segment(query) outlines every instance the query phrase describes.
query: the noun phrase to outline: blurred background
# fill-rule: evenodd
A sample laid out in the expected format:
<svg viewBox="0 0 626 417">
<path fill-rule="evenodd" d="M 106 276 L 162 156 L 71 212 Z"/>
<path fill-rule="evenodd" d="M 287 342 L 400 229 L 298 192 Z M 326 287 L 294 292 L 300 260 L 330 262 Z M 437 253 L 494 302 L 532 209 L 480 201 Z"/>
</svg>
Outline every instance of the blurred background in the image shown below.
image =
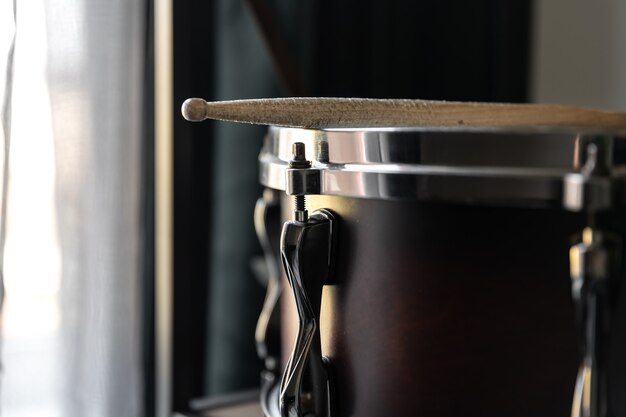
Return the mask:
<svg viewBox="0 0 626 417">
<path fill-rule="evenodd" d="M 259 195 L 256 160 L 265 128 L 214 122 L 192 124 L 181 119 L 179 107 L 188 96 L 213 100 L 292 96 L 331 96 L 559 103 L 626 111 L 626 3 L 615 0 L 496 1 L 240 0 L 175 1 L 171 0 L 5 0 L 0 3 L 0 197 L 0 279 L 2 285 L 0 415 L 10 417 L 194 415 L 194 408 L 234 393 L 255 395 L 261 366 L 254 349 L 254 328 L 265 290 L 253 266 L 260 253 L 253 226 L 253 206 Z"/>
</svg>

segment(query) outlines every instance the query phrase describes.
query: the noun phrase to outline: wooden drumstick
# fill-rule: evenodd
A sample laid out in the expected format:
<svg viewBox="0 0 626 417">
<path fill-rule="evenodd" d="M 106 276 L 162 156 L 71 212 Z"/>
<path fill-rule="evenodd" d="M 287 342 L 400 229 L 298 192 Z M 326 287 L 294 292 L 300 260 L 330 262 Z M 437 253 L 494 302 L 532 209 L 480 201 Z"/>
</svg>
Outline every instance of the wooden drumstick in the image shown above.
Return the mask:
<svg viewBox="0 0 626 417">
<path fill-rule="evenodd" d="M 620 131 L 626 130 L 626 113 L 622 113 L 558 105 L 455 102 L 422 100 L 343 98 L 279 98 L 208 102 L 199 98 L 190 98 L 182 104 L 182 114 L 189 121 L 199 121 L 210 119 L 258 124 L 317 129 L 334 128 L 401 127 L 422 127 L 445 128 L 455 127 L 488 128 L 504 127 L 511 128 L 548 128 L 552 127 Z"/>
</svg>

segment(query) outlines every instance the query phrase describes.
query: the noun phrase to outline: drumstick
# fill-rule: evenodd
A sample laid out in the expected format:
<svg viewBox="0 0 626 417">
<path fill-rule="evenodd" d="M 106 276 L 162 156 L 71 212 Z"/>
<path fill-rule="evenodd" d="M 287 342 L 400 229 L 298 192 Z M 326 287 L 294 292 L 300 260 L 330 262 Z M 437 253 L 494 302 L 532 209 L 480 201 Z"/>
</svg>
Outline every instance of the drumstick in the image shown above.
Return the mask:
<svg viewBox="0 0 626 417">
<path fill-rule="evenodd" d="M 189 121 L 200 121 L 208 119 L 290 127 L 321 129 L 332 128 L 401 127 L 429 127 L 438 128 L 461 127 L 480 128 L 503 127 L 515 128 L 528 127 L 559 127 L 610 130 L 626 130 L 626 113 L 622 113 L 558 105 L 489 103 L 396 99 L 330 98 L 278 98 L 207 102 L 199 98 L 190 98 L 182 104 L 182 114 Z"/>
</svg>

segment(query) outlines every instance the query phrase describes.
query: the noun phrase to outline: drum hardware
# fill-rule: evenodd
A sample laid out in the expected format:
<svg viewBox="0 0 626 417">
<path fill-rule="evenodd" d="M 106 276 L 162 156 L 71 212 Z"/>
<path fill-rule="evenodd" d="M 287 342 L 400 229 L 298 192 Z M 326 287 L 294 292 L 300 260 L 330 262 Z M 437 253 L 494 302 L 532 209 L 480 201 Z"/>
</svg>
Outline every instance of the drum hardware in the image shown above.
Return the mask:
<svg viewBox="0 0 626 417">
<path fill-rule="evenodd" d="M 311 162 L 307 160 L 306 161 L 304 143 L 298 142 L 293 144 L 293 158 L 288 165 L 289 169 L 287 171 L 287 182 L 291 190 L 290 194 L 295 196 L 294 202 L 295 200 L 294 220 L 306 223 L 308 216 L 305 205 L 306 184 L 308 183 L 308 178 L 316 178 L 307 175 L 311 166 Z M 296 185 L 296 191 L 292 191 Z"/>
<path fill-rule="evenodd" d="M 262 197 L 258 199 L 255 207 L 254 218 L 255 229 L 264 254 L 265 263 L 267 267 L 267 288 L 263 307 L 258 320 L 255 333 L 255 340 L 258 357 L 264 362 L 264 369 L 261 373 L 261 384 L 260 401 L 264 415 L 277 415 L 278 404 L 275 400 L 279 386 L 280 358 L 280 321 L 278 303 L 282 289 L 278 260 L 278 254 L 274 250 L 268 231 L 280 221 L 279 192 L 268 188 L 263 193 Z"/>
<path fill-rule="evenodd" d="M 584 143 L 593 143 L 598 140 L 592 136 L 563 131 L 529 133 L 492 131 L 486 132 L 470 132 L 403 130 L 328 130 L 324 131 L 271 127 L 260 155 L 260 180 L 263 185 L 292 194 L 328 195 L 383 200 L 405 200 L 434 201 L 495 206 L 546 208 L 567 208 L 573 211 L 582 211 L 581 204 L 590 209 L 589 204 L 576 200 L 582 196 L 601 206 L 624 205 L 623 197 L 613 200 L 613 190 L 626 184 L 624 169 L 614 171 L 611 179 L 599 176 L 582 180 L 583 175 L 576 161 Z M 313 165 L 310 169 L 298 170 L 286 175 L 291 147 L 294 142 L 304 142 Z M 545 157 L 531 158 L 528 149 L 558 149 L 558 154 L 551 160 Z M 612 142 L 621 144 L 625 138 L 619 137 L 614 140 L 605 139 L 607 152 L 601 157 L 611 158 Z M 476 146 L 470 148 L 465 144 L 470 141 Z M 480 152 L 480 149 L 495 149 L 489 152 Z M 504 152 L 510 152 L 510 156 L 501 157 Z"/>
<path fill-rule="evenodd" d="M 564 183 L 564 198 L 563 203 L 565 208 L 571 211 L 583 211 L 593 212 L 607 209 L 611 207 L 612 203 L 612 182 L 610 165 L 612 156 L 610 151 L 613 144 L 610 138 L 599 137 L 601 138 L 590 139 L 587 141 L 586 152 L 587 159 L 580 172 L 570 173 L 565 176 Z"/>
<path fill-rule="evenodd" d="M 571 417 L 606 417 L 611 416 L 607 375 L 607 365 L 611 322 L 617 303 L 617 297 L 620 280 L 618 275 L 621 241 L 617 236 L 597 229 L 594 225 L 594 216 L 599 211 L 608 209 L 611 205 L 611 173 L 609 149 L 611 144 L 611 140 L 601 139 L 588 144 L 586 150 L 587 160 L 579 173 L 568 174 L 565 178 L 564 195 L 564 207 L 572 211 L 585 211 L 589 213 L 589 224 L 582 232 L 581 241 L 570 248 L 570 274 L 572 281 L 572 295 L 575 305 L 581 352 L 582 356 L 575 387 Z"/>
<path fill-rule="evenodd" d="M 315 212 L 309 217 L 305 205 L 304 194 L 291 192 L 295 195 L 294 220 L 285 222 L 281 237 L 281 253 L 284 269 L 293 292 L 298 314 L 299 323 L 294 347 L 283 374 L 280 390 L 280 414 L 284 417 L 299 417 L 311 415 L 317 417 L 330 417 L 332 396 L 328 359 L 322 357 L 319 324 L 322 293 L 322 289 L 332 272 L 334 228 L 337 224 L 331 211 L 322 209 Z M 301 172 L 310 169 L 310 162 L 305 160 L 303 143 L 294 143 L 293 148 L 294 155 L 286 174 L 297 179 L 308 178 Z"/>
<path fill-rule="evenodd" d="M 286 194 L 295 196 L 296 217 L 304 215 L 304 196 L 309 195 L 320 194 L 321 188 L 322 170 L 311 168 L 311 162 L 305 159 L 305 145 L 301 142 L 294 142 L 293 149 L 294 158 L 289 162 L 287 166 L 285 179 L 286 183 Z M 305 215 L 301 221 L 307 221 Z"/>
</svg>

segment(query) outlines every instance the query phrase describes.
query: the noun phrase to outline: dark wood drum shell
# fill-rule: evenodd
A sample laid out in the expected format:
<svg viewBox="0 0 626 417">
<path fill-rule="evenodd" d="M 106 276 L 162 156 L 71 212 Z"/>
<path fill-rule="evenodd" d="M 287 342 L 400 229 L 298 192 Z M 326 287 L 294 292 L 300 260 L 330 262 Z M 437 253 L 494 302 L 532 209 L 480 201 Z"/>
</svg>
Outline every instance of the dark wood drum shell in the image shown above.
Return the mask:
<svg viewBox="0 0 626 417">
<path fill-rule="evenodd" d="M 324 289 L 321 324 L 323 353 L 331 359 L 336 383 L 337 416 L 470 416 L 545 417 L 569 416 L 579 359 L 569 274 L 568 253 L 573 237 L 586 225 L 584 216 L 557 210 L 483 207 L 398 201 L 386 201 L 320 196 L 307 196 L 308 209 L 329 208 L 339 215 L 340 219 L 336 269 L 332 284 Z M 626 393 L 624 354 L 625 314 L 620 314 L 611 358 L 613 402 L 623 402 L 619 393 Z M 295 334 L 296 318 L 292 298 L 287 290 L 283 297 L 283 343 L 286 361 Z M 291 198 L 283 198 L 283 218 L 291 218 Z M 617 404 L 616 410 L 626 411 L 624 404 Z"/>
</svg>

